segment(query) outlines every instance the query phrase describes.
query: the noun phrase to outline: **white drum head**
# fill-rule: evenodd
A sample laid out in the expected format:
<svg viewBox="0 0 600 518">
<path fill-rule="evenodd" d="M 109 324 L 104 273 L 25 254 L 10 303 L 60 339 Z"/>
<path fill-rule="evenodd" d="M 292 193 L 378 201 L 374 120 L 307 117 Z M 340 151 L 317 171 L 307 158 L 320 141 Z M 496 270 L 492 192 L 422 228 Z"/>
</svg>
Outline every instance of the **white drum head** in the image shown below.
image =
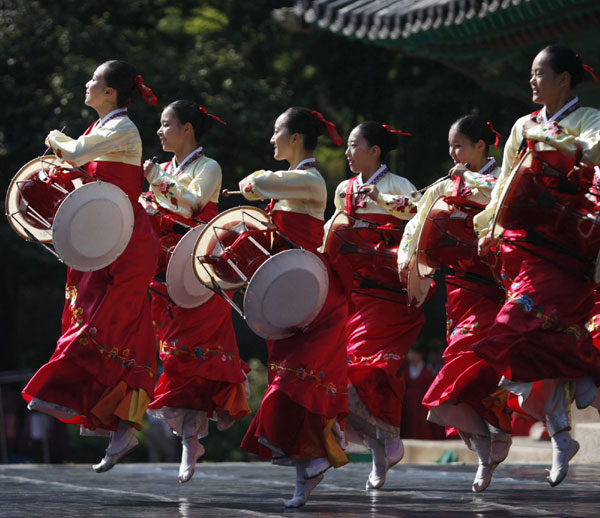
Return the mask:
<svg viewBox="0 0 600 518">
<path fill-rule="evenodd" d="M 328 293 L 328 274 L 327 267 L 317 255 L 302 249 L 293 249 L 277 253 L 260 266 L 250 281 L 246 290 L 243 307 L 246 321 L 251 329 L 258 335 L 267 339 L 280 339 L 294 335 L 297 328 L 302 328 L 310 324 L 322 309 Z"/>
<path fill-rule="evenodd" d="M 431 287 L 431 279 L 427 278 L 423 279 L 418 276 L 413 268 L 408 272 L 407 285 L 408 301 L 410 306 L 415 307 L 420 307 L 426 299 Z"/>
<path fill-rule="evenodd" d="M 427 231 L 425 227 L 429 224 L 430 217 L 433 217 L 438 210 L 450 210 L 443 197 L 439 197 L 431 206 L 426 216 L 425 222 L 421 227 L 418 234 L 415 238 L 417 241 L 416 253 L 414 270 L 419 278 L 423 280 L 429 278 L 436 270 L 424 264 L 421 255 L 421 250 L 423 246 L 422 242 L 425 235 L 424 230 Z"/>
<path fill-rule="evenodd" d="M 200 234 L 193 250 L 193 269 L 200 282 L 209 288 L 213 288 L 213 281 L 224 290 L 239 289 L 247 283 L 242 281 L 236 282 L 220 278 L 210 261 L 203 261 L 202 258 L 219 258 L 223 252 L 223 248 L 219 242 L 218 235 L 220 239 L 228 237 L 232 239 L 247 230 L 252 229 L 266 230 L 272 226 L 271 220 L 265 211 L 251 206 L 241 206 L 224 211 L 208 222 Z"/>
<path fill-rule="evenodd" d="M 191 308 L 196 307 L 208 301 L 215 293 L 206 287 L 198 280 L 193 268 L 193 257 L 192 252 L 197 240 L 205 225 L 198 225 L 187 232 L 177 244 L 172 254 L 167 267 L 166 276 L 167 289 L 169 296 L 177 306 L 184 308 Z"/>
<path fill-rule="evenodd" d="M 23 185 L 28 180 L 41 173 L 43 175 L 54 167 L 59 167 L 64 164 L 54 155 L 44 155 L 46 156 L 36 158 L 24 165 L 16 174 L 11 181 L 7 190 L 5 201 L 5 209 L 9 222 L 13 229 L 19 236 L 28 241 L 37 240 L 43 243 L 52 243 L 52 228 L 44 229 L 31 224 L 23 214 L 25 209 L 20 190 Z"/>
<path fill-rule="evenodd" d="M 345 212 L 340 211 L 335 214 L 331 221 L 331 223 L 326 229 L 323 243 L 324 243 L 323 251 L 328 252 L 335 252 L 339 244 L 334 242 L 335 238 L 335 232 L 338 228 L 343 227 L 350 228 L 353 224 Z"/>
<path fill-rule="evenodd" d="M 95 271 L 111 264 L 127 247 L 133 230 L 134 220 L 133 208 L 128 197 L 119 187 L 107 182 L 96 181 L 83 185 L 68 195 L 58 209 L 55 216 L 52 231 L 52 240 L 56 251 L 63 261 L 71 268 L 82 271 Z"/>
</svg>

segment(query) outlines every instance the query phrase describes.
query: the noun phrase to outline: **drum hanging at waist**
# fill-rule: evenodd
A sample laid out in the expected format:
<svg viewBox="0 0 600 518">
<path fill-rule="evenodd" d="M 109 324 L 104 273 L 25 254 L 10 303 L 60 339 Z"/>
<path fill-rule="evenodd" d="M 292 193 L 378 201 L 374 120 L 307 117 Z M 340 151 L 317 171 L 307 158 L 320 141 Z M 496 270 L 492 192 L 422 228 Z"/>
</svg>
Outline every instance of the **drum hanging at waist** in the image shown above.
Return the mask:
<svg viewBox="0 0 600 518">
<path fill-rule="evenodd" d="M 6 214 L 13 229 L 23 239 L 41 244 L 71 268 L 82 271 L 94 271 L 108 266 L 124 251 L 131 237 L 134 219 L 133 208 L 127 195 L 115 185 L 90 178 L 83 170 L 65 167 L 56 156 L 46 155 L 30 161 L 19 170 L 9 185 L 6 197 Z"/>
<path fill-rule="evenodd" d="M 194 270 L 199 280 L 206 286 L 223 296 L 244 319 L 255 333 L 267 339 L 284 338 L 303 331 L 318 314 L 324 304 L 328 290 L 328 271 L 326 266 L 316 254 L 300 248 L 273 253 L 274 237 L 278 230 L 265 212 L 254 207 L 239 207 L 225 211 L 210 221 L 199 235 L 193 250 Z M 236 290 L 244 296 L 242 308 L 224 292 L 228 290 Z"/>
<path fill-rule="evenodd" d="M 492 238 L 512 239 L 511 234 L 523 235 L 523 239 L 515 239 L 526 247 L 525 243 L 557 252 L 565 257 L 564 261 L 557 260 L 560 265 L 578 275 L 582 275 L 596 283 L 600 281 L 600 271 L 598 259 L 600 251 L 600 219 L 597 199 L 592 191 L 594 168 L 580 166 L 573 170 L 576 162 L 557 151 L 538 152 L 529 150 L 520 160 L 513 170 L 499 202 L 499 206 L 492 221 Z M 561 169 L 571 166 L 570 170 Z"/>
</svg>

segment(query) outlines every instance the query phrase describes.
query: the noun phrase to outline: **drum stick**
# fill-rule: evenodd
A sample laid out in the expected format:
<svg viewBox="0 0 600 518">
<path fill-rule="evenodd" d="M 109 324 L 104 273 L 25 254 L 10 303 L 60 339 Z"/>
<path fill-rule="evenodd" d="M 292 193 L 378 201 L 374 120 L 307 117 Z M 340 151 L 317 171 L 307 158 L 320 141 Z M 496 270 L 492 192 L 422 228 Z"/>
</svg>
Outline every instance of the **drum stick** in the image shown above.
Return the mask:
<svg viewBox="0 0 600 518">
<path fill-rule="evenodd" d="M 350 192 L 352 193 L 341 192 L 340 195 L 341 198 L 345 198 L 348 194 L 353 195 L 367 194 L 366 193 L 366 191 L 362 191 L 360 190 L 357 192 Z"/>
<path fill-rule="evenodd" d="M 414 191 L 411 192 L 411 196 L 413 197 L 419 194 L 424 192 L 431 187 L 445 180 L 449 179 L 453 176 L 449 173 L 447 175 L 437 180 L 431 184 L 421 189 Z M 471 166 L 470 165 L 469 163 L 465 163 L 464 165 L 467 169 Z"/>
<path fill-rule="evenodd" d="M 48 154 L 52 149 L 50 146 L 47 146 L 45 151 L 42 156 L 44 156 Z M 62 133 L 64 133 L 66 126 L 65 126 L 59 131 Z"/>
<path fill-rule="evenodd" d="M 431 184 L 421 189 L 417 190 L 411 192 L 411 196 L 414 197 L 418 194 L 420 194 L 439 183 L 450 178 L 452 176 L 449 174 L 437 180 Z"/>
<path fill-rule="evenodd" d="M 225 189 L 223 189 L 221 194 L 225 197 L 227 197 L 231 195 L 241 195 L 244 193 L 241 191 L 237 191 Z"/>
</svg>

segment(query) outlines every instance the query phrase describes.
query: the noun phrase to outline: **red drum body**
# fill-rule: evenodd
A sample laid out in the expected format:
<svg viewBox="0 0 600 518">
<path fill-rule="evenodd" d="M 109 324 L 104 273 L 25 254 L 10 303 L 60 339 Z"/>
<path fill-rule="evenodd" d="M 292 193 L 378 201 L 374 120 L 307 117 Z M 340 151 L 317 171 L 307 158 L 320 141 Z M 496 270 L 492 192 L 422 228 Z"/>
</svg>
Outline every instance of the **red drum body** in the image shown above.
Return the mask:
<svg viewBox="0 0 600 518">
<path fill-rule="evenodd" d="M 245 286 L 260 266 L 271 256 L 274 228 L 267 214 L 262 210 L 252 207 L 241 207 L 224 211 L 212 220 L 197 241 L 194 254 L 199 259 L 195 266 L 195 270 L 201 282 L 210 287 L 214 281 L 224 290 L 237 289 Z"/>
<path fill-rule="evenodd" d="M 594 171 L 592 167 L 579 167 L 574 171 L 575 161 L 556 151 L 528 151 L 522 158 L 512 173 L 501 199 L 492 224 L 492 236 L 496 238 L 513 239 L 510 230 L 522 235 L 521 241 L 550 249 L 565 256 L 564 267 L 599 282 L 598 256 L 600 251 L 600 220 L 597 199 L 592 193 Z"/>
<path fill-rule="evenodd" d="M 393 218 L 395 224 L 391 224 L 389 215 L 369 214 L 367 219 L 350 216 L 342 211 L 334 216 L 325 238 L 325 252 L 336 255 L 344 255 L 350 263 L 356 276 L 374 284 L 369 287 L 394 287 L 398 289 L 405 286 L 400 283 L 397 266 L 397 252 L 404 230 L 405 222 Z"/>
<path fill-rule="evenodd" d="M 128 244 L 133 231 L 134 219 L 133 207 L 126 193 L 114 184 L 93 179 L 85 176 L 85 170 L 67 170 L 56 156 L 43 156 L 29 162 L 19 170 L 11 182 L 6 195 L 6 213 L 11 225 L 18 235 L 27 240 L 40 243 L 71 268 L 81 271 L 94 271 L 108 266 L 124 251 Z"/>
<path fill-rule="evenodd" d="M 419 273 L 427 271 L 439 269 L 443 264 L 460 271 L 465 271 L 477 261 L 477 239 L 473 229 L 473 216 L 456 207 L 449 206 L 443 198 L 439 198 L 430 209 L 425 223 L 421 232 L 418 247 L 418 261 Z"/>
<path fill-rule="evenodd" d="M 82 183 L 80 179 L 74 182 L 73 175 L 63 173 L 58 158 L 54 156 L 44 156 L 31 161 L 21 168 L 12 181 L 7 192 L 6 206 L 10 224 L 18 235 L 27 240 L 37 240 L 43 243 L 52 243 L 52 227 L 56 212 L 69 193 Z"/>
<path fill-rule="evenodd" d="M 470 274 L 474 274 L 485 279 L 492 280 L 495 266 L 495 256 L 490 256 L 489 260 L 484 261 L 478 256 L 477 247 L 477 237 L 473 228 L 473 217 L 484 208 L 480 205 L 460 197 L 440 197 L 433 204 L 429 210 L 424 224 L 417 238 L 417 252 L 415 268 L 418 276 L 423 279 L 432 275 L 436 269 L 450 268 L 449 275 L 460 277 Z"/>
<path fill-rule="evenodd" d="M 212 237 L 208 245 L 212 250 L 222 249 L 221 260 L 213 265 L 215 274 L 221 279 L 230 283 L 249 280 L 256 271 L 269 257 L 271 249 L 271 243 L 270 234 L 258 228 L 254 228 L 254 225 L 244 226 L 239 224 L 218 229 Z M 228 263 L 230 259 L 233 264 Z"/>
<path fill-rule="evenodd" d="M 232 306 L 246 321 L 251 329 L 260 336 L 267 339 L 280 339 L 299 333 L 311 323 L 322 308 L 328 293 L 329 280 L 327 266 L 317 255 L 303 249 L 286 250 L 273 254 L 273 242 L 277 229 L 265 212 L 253 207 L 238 207 L 223 212 L 210 221 L 199 235 L 193 251 L 195 275 L 205 286 L 217 292 L 228 300 Z M 237 305 L 225 291 L 240 290 L 244 295 L 242 309 Z"/>
</svg>

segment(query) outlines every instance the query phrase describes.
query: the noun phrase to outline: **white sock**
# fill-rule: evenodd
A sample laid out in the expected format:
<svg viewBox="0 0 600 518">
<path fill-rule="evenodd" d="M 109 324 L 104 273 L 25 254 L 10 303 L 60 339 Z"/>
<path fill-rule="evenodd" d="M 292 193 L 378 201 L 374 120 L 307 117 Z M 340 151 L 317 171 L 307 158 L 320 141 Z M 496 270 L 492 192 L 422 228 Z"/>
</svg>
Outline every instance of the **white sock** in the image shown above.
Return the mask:
<svg viewBox="0 0 600 518">
<path fill-rule="evenodd" d="M 120 421 L 116 431 L 111 433 L 111 436 L 109 444 L 106 450 L 107 454 L 114 455 L 124 450 L 128 445 L 132 436 L 135 432 L 135 428 L 128 423 L 123 421 Z"/>
<path fill-rule="evenodd" d="M 480 464 L 489 465 L 490 459 L 491 439 L 489 435 L 487 436 L 472 434 L 470 437 L 471 445 L 472 443 L 474 449 L 477 454 Z"/>
</svg>

